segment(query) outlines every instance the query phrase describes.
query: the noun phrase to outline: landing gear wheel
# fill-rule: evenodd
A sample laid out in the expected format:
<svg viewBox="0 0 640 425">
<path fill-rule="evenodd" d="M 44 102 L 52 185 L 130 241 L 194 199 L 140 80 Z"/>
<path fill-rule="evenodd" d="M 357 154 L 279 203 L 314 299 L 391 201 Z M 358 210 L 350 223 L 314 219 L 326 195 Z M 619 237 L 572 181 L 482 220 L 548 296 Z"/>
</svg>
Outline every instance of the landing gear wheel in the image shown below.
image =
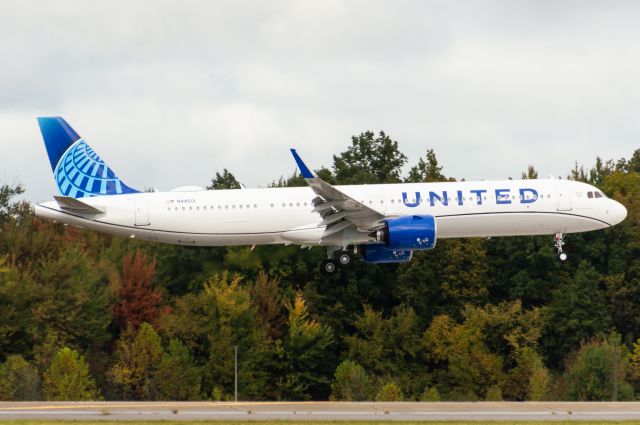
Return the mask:
<svg viewBox="0 0 640 425">
<path fill-rule="evenodd" d="M 554 245 L 557 251 L 557 255 L 559 260 L 562 262 L 566 261 L 568 257 L 566 253 L 563 252 L 563 246 L 565 245 L 564 240 L 564 235 L 561 233 L 556 233 L 554 237 Z"/>
<path fill-rule="evenodd" d="M 351 263 L 351 255 L 350 253 L 346 251 L 342 251 L 338 256 L 338 261 L 341 266 L 345 266 Z"/>
<path fill-rule="evenodd" d="M 332 274 L 337 268 L 336 262 L 335 261 L 331 259 L 327 259 L 322 262 L 320 266 L 320 269 L 323 274 Z"/>
</svg>

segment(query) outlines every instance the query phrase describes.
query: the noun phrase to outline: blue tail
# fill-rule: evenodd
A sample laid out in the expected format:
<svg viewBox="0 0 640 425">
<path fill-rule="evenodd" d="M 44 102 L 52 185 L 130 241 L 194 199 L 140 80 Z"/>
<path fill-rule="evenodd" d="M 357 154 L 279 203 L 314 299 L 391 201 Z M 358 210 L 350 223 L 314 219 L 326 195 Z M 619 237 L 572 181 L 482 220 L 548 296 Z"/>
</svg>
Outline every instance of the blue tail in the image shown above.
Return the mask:
<svg viewBox="0 0 640 425">
<path fill-rule="evenodd" d="M 125 185 L 91 148 L 73 129 L 62 117 L 39 117 L 38 121 L 54 175 L 56 183 L 61 194 L 69 197 L 78 198 L 93 196 L 138 193 L 139 191 Z"/>
</svg>

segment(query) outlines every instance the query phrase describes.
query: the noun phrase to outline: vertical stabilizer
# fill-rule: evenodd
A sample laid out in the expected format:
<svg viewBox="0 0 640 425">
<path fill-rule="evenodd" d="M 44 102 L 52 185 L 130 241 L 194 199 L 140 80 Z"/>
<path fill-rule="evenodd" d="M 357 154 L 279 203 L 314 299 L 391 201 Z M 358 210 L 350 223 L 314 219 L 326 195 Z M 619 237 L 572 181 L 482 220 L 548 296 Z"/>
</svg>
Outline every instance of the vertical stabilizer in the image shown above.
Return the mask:
<svg viewBox="0 0 640 425">
<path fill-rule="evenodd" d="M 57 187 L 62 195 L 77 198 L 92 196 L 124 194 L 140 192 L 124 184 L 117 176 L 62 117 L 39 117 L 38 121 L 52 169 Z"/>
</svg>

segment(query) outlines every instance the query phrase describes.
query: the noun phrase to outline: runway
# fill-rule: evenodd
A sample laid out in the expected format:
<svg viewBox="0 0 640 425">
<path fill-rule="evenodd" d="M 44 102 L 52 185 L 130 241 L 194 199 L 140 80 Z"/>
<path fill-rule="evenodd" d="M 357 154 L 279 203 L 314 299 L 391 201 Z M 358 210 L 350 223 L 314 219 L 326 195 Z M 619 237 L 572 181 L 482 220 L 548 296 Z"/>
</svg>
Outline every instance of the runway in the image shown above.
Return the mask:
<svg viewBox="0 0 640 425">
<path fill-rule="evenodd" d="M 0 421 L 9 419 L 50 420 L 96 420 L 115 421 L 138 420 L 290 420 L 298 421 L 315 420 L 430 421 L 452 420 L 489 421 L 494 420 L 517 421 L 522 420 L 551 421 L 584 420 L 640 420 L 640 402 L 422 402 L 210 402 L 1 402 L 0 407 Z"/>
</svg>

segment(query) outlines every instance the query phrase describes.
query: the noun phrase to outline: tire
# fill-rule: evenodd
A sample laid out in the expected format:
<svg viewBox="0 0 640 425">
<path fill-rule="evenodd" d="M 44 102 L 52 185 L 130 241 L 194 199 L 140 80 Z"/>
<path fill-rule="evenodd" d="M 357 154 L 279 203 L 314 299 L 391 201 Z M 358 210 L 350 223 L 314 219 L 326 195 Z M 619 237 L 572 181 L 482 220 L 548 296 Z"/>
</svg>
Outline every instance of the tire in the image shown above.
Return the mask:
<svg viewBox="0 0 640 425">
<path fill-rule="evenodd" d="M 337 265 L 335 261 L 330 259 L 326 259 L 328 260 L 323 261 L 320 266 L 320 270 L 323 274 L 328 275 L 334 273 L 337 268 Z"/>
<path fill-rule="evenodd" d="M 342 266 L 346 266 L 351 263 L 351 256 L 349 252 L 343 251 L 338 256 L 338 263 Z"/>
</svg>

